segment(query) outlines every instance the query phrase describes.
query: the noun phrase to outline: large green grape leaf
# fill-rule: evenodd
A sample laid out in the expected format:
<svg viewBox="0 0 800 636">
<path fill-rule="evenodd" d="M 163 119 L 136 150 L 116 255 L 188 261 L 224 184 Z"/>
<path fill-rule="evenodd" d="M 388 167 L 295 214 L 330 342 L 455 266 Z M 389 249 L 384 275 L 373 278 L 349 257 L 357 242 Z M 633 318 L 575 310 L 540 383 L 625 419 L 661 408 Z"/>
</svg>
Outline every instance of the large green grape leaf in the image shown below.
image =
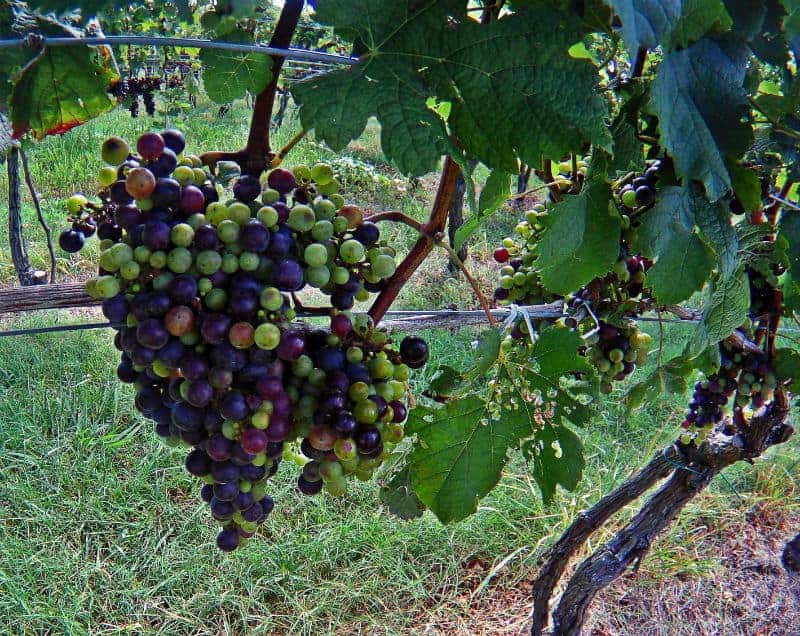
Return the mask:
<svg viewBox="0 0 800 636">
<path fill-rule="evenodd" d="M 687 389 L 687 372 L 693 368 L 692 360 L 686 356 L 678 356 L 661 365 L 657 366 L 647 377 L 629 388 L 624 398 L 625 404 L 629 412 L 638 410 L 645 404 L 654 402 L 670 394 L 683 394 Z"/>
<path fill-rule="evenodd" d="M 748 279 L 745 268 L 739 268 L 729 278 L 718 281 L 710 291 L 704 304 L 702 321 L 698 325 L 691 342 L 690 350 L 699 351 L 726 338 L 745 322 L 750 305 L 750 292 Z"/>
<path fill-rule="evenodd" d="M 381 487 L 379 497 L 382 503 L 387 506 L 391 513 L 405 520 L 420 517 L 424 511 L 424 506 L 413 489 L 411 481 L 411 474 L 409 466 L 405 466 L 392 475 L 390 479 Z"/>
<path fill-rule="evenodd" d="M 112 83 L 120 78 L 114 68 L 113 59 L 107 47 L 74 46 L 57 48 L 46 47 L 40 54 L 25 66 L 14 85 L 10 101 L 10 116 L 15 138 L 30 131 L 37 140 L 51 134 L 63 134 L 72 128 L 113 109 L 117 103 L 107 92 Z"/>
<path fill-rule="evenodd" d="M 415 447 L 409 457 L 409 466 L 414 491 L 423 503 L 428 506 L 442 523 L 457 521 L 475 512 L 478 501 L 496 485 L 507 460 L 508 449 L 517 447 L 521 440 L 531 434 L 531 424 L 523 410 L 501 420 L 493 420 L 488 416 L 484 399 L 475 395 L 470 396 L 449 402 L 443 407 L 438 408 L 419 405 L 411 411 L 406 427 L 406 432 L 417 436 Z"/>
<path fill-rule="evenodd" d="M 666 54 L 659 67 L 652 91 L 650 105 L 652 112 L 658 116 L 662 142 L 673 157 L 678 175 L 685 179 L 703 181 L 709 200 L 716 201 L 731 189 L 731 179 L 725 160 L 726 156 L 739 157 L 749 146 L 752 139 L 752 126 L 745 120 L 750 108 L 743 87 L 748 60 L 748 49 L 740 41 L 704 39 L 688 48 Z"/>
<path fill-rule="evenodd" d="M 785 210 L 782 214 L 779 224 L 777 240 L 777 244 L 789 269 L 781 278 L 781 284 L 784 294 L 786 307 L 793 311 L 800 311 L 800 212 L 789 210 Z"/>
<path fill-rule="evenodd" d="M 726 202 L 709 203 L 701 192 L 693 191 L 693 196 L 695 212 L 695 221 L 704 239 L 715 253 L 717 262 L 716 266 L 724 278 L 730 276 L 736 268 L 739 249 L 739 242 L 737 234 L 732 222 L 729 206 Z"/>
<path fill-rule="evenodd" d="M 536 247 L 537 261 L 541 268 L 542 282 L 548 290 L 561 294 L 567 294 L 579 288 L 593 279 L 606 273 L 612 268 L 618 257 L 621 223 L 619 215 L 610 208 L 611 190 L 605 182 L 588 180 L 580 194 L 567 196 L 545 217 L 546 227 L 543 235 Z"/>
<path fill-rule="evenodd" d="M 383 152 L 405 173 L 418 175 L 433 170 L 440 155 L 448 149 L 448 129 L 463 145 L 465 152 L 495 169 L 515 172 L 518 157 L 529 164 L 540 165 L 542 156 L 555 157 L 581 150 L 587 141 L 609 148 L 611 140 L 604 122 L 608 108 L 596 89 L 597 73 L 590 61 L 571 58 L 566 52 L 580 37 L 581 20 L 541 7 L 525 8 L 485 26 L 465 17 L 465 2 L 418 0 L 401 3 L 390 0 L 319 0 L 317 18 L 335 26 L 340 35 L 355 39 L 361 50 L 359 65 L 294 84 L 292 88 L 304 126 L 337 150 L 362 132 L 369 116 L 376 115 L 381 122 Z M 452 104 L 448 114 L 436 112 L 428 105 L 431 98 Z M 503 116 L 487 116 L 486 101 L 492 101 L 492 111 Z"/>
<path fill-rule="evenodd" d="M 624 39 L 629 48 L 630 55 L 633 59 L 640 47 L 651 49 L 660 46 L 665 50 L 684 47 L 713 30 L 728 30 L 733 22 L 722 0 L 609 0 L 621 20 Z"/>
<path fill-rule="evenodd" d="M 572 492 L 580 482 L 585 464 L 582 444 L 578 436 L 566 426 L 546 424 L 536 430 L 533 438 L 524 442 L 522 448 L 527 459 L 532 465 L 533 476 L 541 491 L 545 504 L 551 503 L 558 485 Z"/>
<path fill-rule="evenodd" d="M 480 227 L 483 222 L 503 205 L 508 199 L 511 193 L 511 175 L 503 170 L 493 170 L 488 177 L 480 195 L 477 214 L 473 214 L 455 232 L 454 250 L 459 251 L 467 239 Z"/>
<path fill-rule="evenodd" d="M 200 59 L 203 64 L 203 85 L 208 96 L 216 103 L 223 104 L 242 98 L 248 93 L 256 95 L 263 91 L 272 79 L 272 58 L 267 54 L 245 53 L 213 49 L 205 49 L 200 52 Z M 229 41 L 251 43 L 252 37 L 241 31 L 225 36 Z"/>
<path fill-rule="evenodd" d="M 697 198 L 686 188 L 672 186 L 664 189 L 659 195 L 656 205 L 645 214 L 634 243 L 634 249 L 648 257 L 657 259 L 647 275 L 647 283 L 656 298 L 663 304 L 674 304 L 685 300 L 703 287 L 713 268 L 713 256 L 709 248 L 694 231 Z"/>
<path fill-rule="evenodd" d="M 800 390 L 800 352 L 793 348 L 779 348 L 775 353 L 773 363 L 777 377 L 780 383 L 792 381 L 788 389 L 796 395 Z"/>
</svg>

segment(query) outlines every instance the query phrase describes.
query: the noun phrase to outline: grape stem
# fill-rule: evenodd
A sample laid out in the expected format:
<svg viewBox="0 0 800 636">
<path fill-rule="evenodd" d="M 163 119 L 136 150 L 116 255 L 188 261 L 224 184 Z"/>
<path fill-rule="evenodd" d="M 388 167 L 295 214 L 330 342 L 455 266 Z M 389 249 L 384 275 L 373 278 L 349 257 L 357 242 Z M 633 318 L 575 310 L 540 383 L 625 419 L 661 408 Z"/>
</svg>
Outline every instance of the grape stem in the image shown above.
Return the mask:
<svg viewBox="0 0 800 636">
<path fill-rule="evenodd" d="M 389 211 L 371 215 L 366 219 L 374 223 L 382 221 L 398 222 L 409 226 L 416 230 L 420 235 L 437 247 L 444 249 L 451 259 L 464 275 L 480 303 L 487 317 L 489 324 L 494 326 L 496 322 L 491 311 L 491 305 L 481 290 L 478 284 L 462 260 L 450 245 L 436 236 L 427 233 L 423 224 L 401 212 Z"/>
<path fill-rule="evenodd" d="M 305 129 L 301 129 L 280 151 L 271 161 L 270 168 L 277 168 L 288 154 L 305 136 L 307 131 Z"/>
<path fill-rule="evenodd" d="M 428 221 L 421 227 L 425 232 L 420 232 L 421 236 L 377 297 L 369 311 L 370 315 L 376 323 L 380 321 L 396 298 L 402 288 L 433 249 L 435 243 L 427 237 L 434 236 L 443 231 L 447 221 L 450 205 L 455 193 L 458 179 L 461 170 L 457 163 L 448 155 L 445 159 L 439 186 Z"/>
</svg>

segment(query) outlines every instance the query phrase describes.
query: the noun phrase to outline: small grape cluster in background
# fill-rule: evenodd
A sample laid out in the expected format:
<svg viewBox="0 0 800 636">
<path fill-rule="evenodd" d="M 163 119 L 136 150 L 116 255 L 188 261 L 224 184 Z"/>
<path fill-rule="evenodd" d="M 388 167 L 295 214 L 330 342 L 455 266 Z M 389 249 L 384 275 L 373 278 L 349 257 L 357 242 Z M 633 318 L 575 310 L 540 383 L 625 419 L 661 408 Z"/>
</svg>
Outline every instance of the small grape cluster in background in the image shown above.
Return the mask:
<svg viewBox="0 0 800 636">
<path fill-rule="evenodd" d="M 346 492 L 348 476 L 368 480 L 403 434 L 410 373 L 428 362 L 428 347 L 422 338 L 406 337 L 396 349 L 387 333 L 375 327 L 368 316 L 349 312 L 356 300 L 368 300 L 395 272 L 395 253 L 356 206 L 346 204 L 329 165 L 270 170 L 264 185 L 258 177 L 243 175 L 233 183 L 233 197 L 220 201 L 221 191 L 199 159 L 185 152 L 186 140 L 178 130 L 142 134 L 133 153 L 124 139 L 110 138 L 102 146 L 101 188 L 97 202 L 76 194 L 67 201 L 72 226 L 60 235 L 61 248 L 74 253 L 95 232 L 100 239 L 99 277 L 86 284 L 90 295 L 103 299 L 103 312 L 116 329 L 115 345 L 122 353 L 117 373 L 120 380 L 135 385 L 135 408 L 155 422 L 156 433 L 171 445 L 191 445 L 185 468 L 205 483 L 200 493 L 223 528 L 216 541 L 221 550 L 232 550 L 251 537 L 275 506 L 265 490 L 285 456 L 305 458 L 297 489 L 310 496 L 324 489 L 334 496 Z M 307 286 L 316 288 L 331 301 L 325 327 L 296 322 L 295 293 Z"/>
</svg>

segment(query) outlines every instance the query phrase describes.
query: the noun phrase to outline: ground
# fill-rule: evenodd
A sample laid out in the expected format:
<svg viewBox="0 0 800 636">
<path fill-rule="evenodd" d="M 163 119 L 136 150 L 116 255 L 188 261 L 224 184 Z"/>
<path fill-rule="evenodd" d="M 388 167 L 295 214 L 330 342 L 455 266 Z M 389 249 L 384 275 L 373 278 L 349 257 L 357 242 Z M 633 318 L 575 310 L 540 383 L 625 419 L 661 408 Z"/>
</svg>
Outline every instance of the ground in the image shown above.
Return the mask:
<svg viewBox="0 0 800 636">
<path fill-rule="evenodd" d="M 198 486 L 182 471 L 182 451 L 163 447 L 133 410 L 131 391 L 114 381 L 115 353 L 108 332 L 80 332 L 0 340 L 0 634 L 239 634 L 500 635 L 525 633 L 531 584 L 539 559 L 580 510 L 589 507 L 674 437 L 686 396 L 668 396 L 632 415 L 620 406 L 624 383 L 604 402 L 593 425 L 580 432 L 587 452 L 587 469 L 576 493 L 560 492 L 546 508 L 522 460 L 514 458 L 500 484 L 470 519 L 444 528 L 430 513 L 408 523 L 392 517 L 379 505 L 374 484 L 357 484 L 344 499 L 303 499 L 293 490 L 294 466 L 283 467 L 273 493 L 278 504 L 259 539 L 233 555 L 219 554 L 213 546 L 214 527 L 198 499 Z M 781 547 L 800 530 L 800 443 L 795 439 L 754 463 L 731 468 L 689 506 L 634 573 L 620 579 L 596 599 L 586 633 L 595 635 L 626 634 L 800 634 L 800 581 L 791 579 L 779 564 Z M 58 230 L 64 217 L 59 202 L 74 190 L 91 190 L 101 139 L 112 133 L 132 138 L 152 123 L 120 111 L 28 149 L 49 222 Z M 400 209 L 422 219 L 436 185 L 433 176 L 409 184 L 382 161 L 374 125 L 334 163 L 351 193 L 368 210 Z M 397 308 L 475 307 L 476 303 L 463 279 L 448 275 L 445 254 L 435 254 L 400 296 Z M 222 121 L 211 108 L 151 125 L 185 127 L 195 150 L 236 148 L 246 134 L 245 109 L 238 104 Z M 505 212 L 489 223 L 474 240 L 469 264 L 484 288 L 491 289 L 491 247 L 514 227 L 514 213 Z M 476 331 L 427 333 L 435 362 L 463 365 Z M 95 320 L 92 310 L 0 318 L 0 328 Z M 46 251 L 29 204 L 24 212 L 32 257 L 38 268 L 46 264 Z M 307 138 L 289 157 L 288 164 L 334 158 L 331 153 Z M 60 257 L 59 274 L 62 280 L 88 276 L 88 255 Z M 664 333 L 665 356 L 677 352 L 690 333 L 685 326 L 672 325 Z M 406 227 L 390 231 L 393 244 L 403 251 L 416 239 Z M 0 283 L 14 284 L 8 251 L 0 248 Z M 298 126 L 290 117 L 277 138 L 290 139 Z M 610 534 L 592 540 L 594 549 Z"/>
</svg>

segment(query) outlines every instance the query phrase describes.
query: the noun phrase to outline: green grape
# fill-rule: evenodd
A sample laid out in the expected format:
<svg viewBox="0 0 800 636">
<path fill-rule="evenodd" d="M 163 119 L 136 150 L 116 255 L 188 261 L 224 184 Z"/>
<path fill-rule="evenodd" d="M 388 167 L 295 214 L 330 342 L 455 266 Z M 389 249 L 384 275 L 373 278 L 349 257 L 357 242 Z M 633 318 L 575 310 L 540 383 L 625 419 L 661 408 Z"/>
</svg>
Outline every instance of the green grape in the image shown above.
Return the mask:
<svg viewBox="0 0 800 636">
<path fill-rule="evenodd" d="M 330 496 L 337 497 L 345 495 L 347 491 L 348 485 L 346 478 L 342 477 L 334 480 L 330 480 L 324 483 L 324 488 Z"/>
<path fill-rule="evenodd" d="M 311 169 L 306 166 L 296 166 L 292 171 L 295 177 L 298 182 L 307 182 L 311 180 L 312 176 Z"/>
<path fill-rule="evenodd" d="M 273 287 L 268 287 L 261 291 L 259 300 L 262 307 L 269 311 L 277 311 L 283 307 L 284 301 L 284 297 L 278 289 Z"/>
<path fill-rule="evenodd" d="M 276 190 L 267 188 L 262 191 L 261 198 L 262 203 L 268 206 L 279 201 L 281 194 Z"/>
<path fill-rule="evenodd" d="M 280 342 L 281 335 L 279 327 L 271 323 L 263 323 L 255 329 L 254 336 L 254 340 L 257 347 L 267 350 L 272 350 L 276 348 Z"/>
<path fill-rule="evenodd" d="M 321 288 L 325 287 L 330 281 L 330 271 L 325 265 L 318 267 L 310 267 L 305 270 L 304 275 L 305 281 L 313 287 Z"/>
<path fill-rule="evenodd" d="M 348 362 L 353 363 L 358 363 L 362 361 L 364 357 L 363 351 L 360 347 L 352 346 L 347 349 L 346 354 L 346 358 Z"/>
<path fill-rule="evenodd" d="M 621 196 L 622 203 L 629 208 L 633 208 L 637 207 L 636 194 L 633 189 L 628 189 L 623 192 Z"/>
<path fill-rule="evenodd" d="M 193 259 L 191 252 L 184 247 L 176 247 L 167 254 L 167 264 L 170 270 L 176 273 L 181 274 L 187 272 L 192 267 Z"/>
<path fill-rule="evenodd" d="M 117 179 L 117 170 L 113 167 L 109 166 L 105 166 L 100 169 L 98 176 L 98 180 L 101 186 L 106 187 L 111 186 Z"/>
<path fill-rule="evenodd" d="M 196 166 L 193 170 L 193 183 L 197 185 L 202 185 L 206 180 L 207 175 L 204 169 Z"/>
<path fill-rule="evenodd" d="M 163 271 L 165 272 L 160 273 L 157 277 L 153 279 L 152 283 L 154 291 L 168 291 L 172 284 L 174 280 L 174 273 L 167 271 Z"/>
<path fill-rule="evenodd" d="M 277 225 L 279 220 L 279 215 L 275 208 L 269 206 L 265 206 L 259 209 L 256 216 L 266 226 L 271 228 Z"/>
<path fill-rule="evenodd" d="M 333 237 L 334 231 L 333 223 L 328 220 L 321 220 L 316 222 L 311 231 L 313 239 L 320 242 L 325 242 L 330 240 Z"/>
<path fill-rule="evenodd" d="M 260 264 L 260 257 L 258 254 L 251 252 L 242 252 L 239 257 L 239 266 L 244 271 L 253 272 L 257 270 Z"/>
<path fill-rule="evenodd" d="M 343 242 L 339 249 L 339 255 L 345 263 L 352 264 L 358 263 L 365 257 L 365 250 L 363 245 L 355 239 L 350 239 Z"/>
<path fill-rule="evenodd" d="M 220 288 L 214 288 L 205 295 L 204 300 L 205 305 L 210 309 L 214 311 L 222 311 L 227 304 L 227 294 L 225 290 Z"/>
<path fill-rule="evenodd" d="M 337 458 L 342 461 L 341 465 L 344 472 L 348 472 L 348 463 L 357 458 L 357 448 L 355 443 L 352 439 L 346 438 L 338 438 L 334 444 L 334 452 Z"/>
<path fill-rule="evenodd" d="M 198 271 L 206 276 L 211 275 L 218 271 L 222 264 L 222 256 L 215 251 L 207 250 L 197 254 L 196 261 L 196 266 Z"/>
<path fill-rule="evenodd" d="M 297 205 L 290 211 L 287 223 L 290 228 L 298 232 L 305 232 L 311 230 L 316 222 L 316 218 L 313 210 L 309 207 L 305 205 Z"/>
<path fill-rule="evenodd" d="M 213 202 L 206 207 L 206 215 L 208 220 L 212 225 L 217 226 L 224 221 L 229 219 L 229 212 L 227 206 L 221 202 Z"/>
<path fill-rule="evenodd" d="M 337 208 L 331 200 L 321 197 L 317 197 L 314 202 L 314 208 L 315 216 L 318 221 L 325 220 L 330 220 L 334 218 L 336 214 Z"/>
<path fill-rule="evenodd" d="M 189 166 L 182 165 L 177 167 L 173 172 L 172 177 L 179 182 L 182 187 L 188 185 L 194 181 L 194 170 Z"/>
<path fill-rule="evenodd" d="M 319 163 L 310 168 L 310 177 L 319 185 L 324 185 L 330 182 L 333 178 L 333 169 L 329 164 Z"/>
<path fill-rule="evenodd" d="M 398 381 L 402 382 L 406 382 L 410 377 L 410 369 L 407 365 L 403 364 L 399 364 L 394 367 L 393 374 L 393 378 Z"/>
<path fill-rule="evenodd" d="M 147 211 L 151 210 L 154 206 L 153 202 L 151 198 L 143 198 L 136 201 L 136 205 L 139 209 L 143 211 Z"/>
<path fill-rule="evenodd" d="M 134 280 L 138 278 L 140 274 L 141 270 L 140 265 L 135 261 L 130 261 L 121 265 L 119 271 L 122 278 L 126 280 Z"/>
<path fill-rule="evenodd" d="M 69 213 L 76 214 L 81 211 L 84 206 L 88 204 L 88 199 L 81 194 L 75 194 L 67 199 L 66 203 L 66 207 Z"/>
<path fill-rule="evenodd" d="M 340 216 L 336 216 L 332 221 L 334 228 L 334 233 L 337 235 L 341 235 L 345 233 L 348 229 L 349 224 L 348 220 L 344 217 Z"/>
<path fill-rule="evenodd" d="M 620 349 L 612 349 L 608 354 L 608 359 L 613 363 L 620 363 L 624 358 L 624 352 Z"/>
<path fill-rule="evenodd" d="M 348 282 L 350 275 L 349 270 L 343 267 L 338 266 L 333 269 L 331 277 L 332 282 L 338 285 L 342 285 Z"/>
<path fill-rule="evenodd" d="M 233 274 L 239 270 L 239 259 L 237 255 L 232 253 L 226 253 L 222 258 L 222 263 L 221 267 L 222 271 L 228 274 Z"/>
<path fill-rule="evenodd" d="M 99 259 L 99 264 L 102 269 L 110 272 L 114 272 L 118 271 L 119 265 L 115 261 L 113 255 L 110 250 L 105 250 L 107 251 L 102 252 Z"/>
<path fill-rule="evenodd" d="M 107 275 L 96 278 L 95 287 L 96 293 L 103 298 L 111 298 L 120 293 L 120 284 L 116 277 Z"/>
<path fill-rule="evenodd" d="M 183 247 L 188 247 L 192 242 L 194 238 L 194 231 L 192 227 L 186 223 L 180 223 L 172 227 L 170 235 L 171 240 L 176 246 Z"/>
<path fill-rule="evenodd" d="M 332 461 L 324 460 L 320 462 L 319 473 L 324 481 L 340 479 L 344 473 L 342 465 L 337 461 Z"/>
<path fill-rule="evenodd" d="M 125 161 L 130 153 L 130 149 L 127 143 L 122 139 L 118 137 L 110 137 L 102 144 L 101 151 L 101 158 L 107 163 L 113 165 L 117 165 Z"/>
<path fill-rule="evenodd" d="M 331 179 L 330 181 L 324 184 L 317 184 L 317 190 L 319 194 L 330 197 L 338 192 L 340 187 L 340 183 L 335 179 Z"/>
<path fill-rule="evenodd" d="M 371 261 L 372 269 L 375 275 L 380 279 L 388 279 L 396 272 L 396 263 L 393 257 L 386 255 L 380 255 Z"/>
<path fill-rule="evenodd" d="M 213 289 L 213 283 L 209 278 L 203 277 L 197 281 L 198 290 L 201 295 L 205 295 Z"/>
<path fill-rule="evenodd" d="M 345 202 L 343 196 L 337 193 L 335 193 L 328 196 L 331 202 L 333 203 L 337 210 L 344 206 Z"/>
<path fill-rule="evenodd" d="M 312 243 L 305 248 L 303 255 L 305 262 L 312 267 L 322 267 L 327 263 L 328 257 L 328 252 L 326 247 L 319 243 Z"/>
<path fill-rule="evenodd" d="M 228 206 L 228 218 L 240 226 L 245 224 L 251 219 L 251 211 L 249 206 L 243 203 L 237 201 Z"/>
<path fill-rule="evenodd" d="M 231 219 L 227 219 L 218 224 L 218 234 L 220 239 L 227 244 L 233 244 L 237 242 L 240 231 L 240 225 Z"/>
</svg>

